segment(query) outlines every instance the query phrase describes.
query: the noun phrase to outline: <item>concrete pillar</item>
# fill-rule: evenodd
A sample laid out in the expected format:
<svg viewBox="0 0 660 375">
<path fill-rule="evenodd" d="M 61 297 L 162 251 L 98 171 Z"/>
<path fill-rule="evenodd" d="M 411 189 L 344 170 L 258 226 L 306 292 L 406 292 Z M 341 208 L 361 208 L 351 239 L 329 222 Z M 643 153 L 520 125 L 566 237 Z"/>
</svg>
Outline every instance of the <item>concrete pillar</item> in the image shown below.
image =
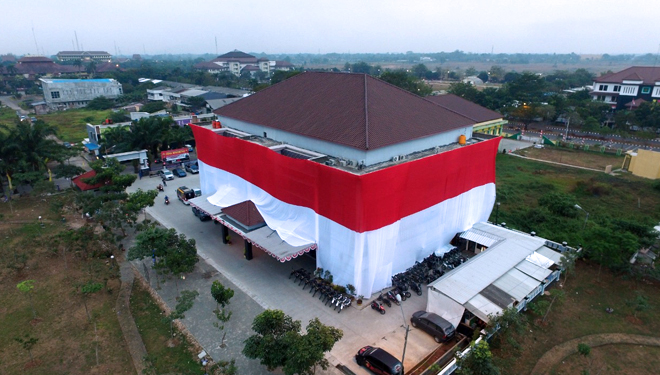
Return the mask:
<svg viewBox="0 0 660 375">
<path fill-rule="evenodd" d="M 227 238 L 229 235 L 228 227 L 223 224 L 221 224 L 221 228 L 222 242 L 223 244 L 227 244 L 228 242 Z"/>
<path fill-rule="evenodd" d="M 253 258 L 252 249 L 252 244 L 246 240 L 244 240 L 245 252 L 245 257 L 247 260 L 251 260 Z"/>
</svg>

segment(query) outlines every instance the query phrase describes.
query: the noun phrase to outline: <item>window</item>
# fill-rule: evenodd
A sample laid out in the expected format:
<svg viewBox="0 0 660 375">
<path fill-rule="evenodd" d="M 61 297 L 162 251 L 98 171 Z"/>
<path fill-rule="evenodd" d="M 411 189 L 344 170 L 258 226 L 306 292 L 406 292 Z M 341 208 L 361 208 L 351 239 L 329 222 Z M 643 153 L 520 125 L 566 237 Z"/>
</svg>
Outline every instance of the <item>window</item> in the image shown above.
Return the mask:
<svg viewBox="0 0 660 375">
<path fill-rule="evenodd" d="M 597 96 L 597 100 L 600 101 L 605 101 L 605 96 Z"/>
<path fill-rule="evenodd" d="M 51 99 L 56 99 L 60 98 L 60 92 L 58 91 L 52 91 L 51 94 Z"/>
<path fill-rule="evenodd" d="M 600 85 L 599 87 L 599 91 L 607 91 L 608 89 L 608 85 Z"/>
<path fill-rule="evenodd" d="M 641 91 L 642 94 L 649 94 L 651 92 L 651 88 L 649 87 L 643 87 Z"/>
<path fill-rule="evenodd" d="M 613 89 L 614 92 L 619 92 L 621 87 L 622 86 L 616 85 L 615 85 Z"/>
</svg>

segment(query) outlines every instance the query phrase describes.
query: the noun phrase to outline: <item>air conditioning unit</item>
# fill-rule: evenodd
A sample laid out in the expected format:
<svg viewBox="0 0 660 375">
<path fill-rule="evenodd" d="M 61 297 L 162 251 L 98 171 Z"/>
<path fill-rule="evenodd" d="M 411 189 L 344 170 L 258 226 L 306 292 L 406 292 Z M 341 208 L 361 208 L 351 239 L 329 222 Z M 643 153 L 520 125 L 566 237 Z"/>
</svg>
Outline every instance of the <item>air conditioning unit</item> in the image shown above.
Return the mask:
<svg viewBox="0 0 660 375">
<path fill-rule="evenodd" d="M 357 161 L 353 160 L 349 160 L 348 162 L 348 166 L 351 167 L 356 167 L 357 165 Z"/>
<path fill-rule="evenodd" d="M 392 157 L 391 161 L 396 162 L 399 160 L 399 156 L 396 156 Z"/>
<path fill-rule="evenodd" d="M 340 160 L 339 162 L 340 166 L 345 167 L 346 167 L 347 163 L 346 160 Z"/>
<path fill-rule="evenodd" d="M 331 159 L 329 161 L 328 159 L 325 163 L 325 165 L 332 166 L 336 165 L 335 164 L 335 161 Z"/>
</svg>

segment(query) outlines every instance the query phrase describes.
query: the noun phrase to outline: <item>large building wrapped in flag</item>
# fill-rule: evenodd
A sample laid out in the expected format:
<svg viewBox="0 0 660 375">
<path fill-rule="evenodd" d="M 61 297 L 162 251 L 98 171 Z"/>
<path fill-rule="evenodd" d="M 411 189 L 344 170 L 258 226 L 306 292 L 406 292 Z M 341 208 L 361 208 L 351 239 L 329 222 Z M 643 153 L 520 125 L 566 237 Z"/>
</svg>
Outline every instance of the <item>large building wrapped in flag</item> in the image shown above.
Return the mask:
<svg viewBox="0 0 660 375">
<path fill-rule="evenodd" d="M 367 296 L 391 284 L 391 276 L 408 268 L 432 253 L 446 251 L 452 238 L 477 222 L 487 220 L 495 199 L 495 160 L 499 139 L 481 140 L 471 137 L 474 121 L 450 109 L 367 75 L 309 72 L 298 75 L 217 110 L 220 125 L 209 128 L 193 126 L 199 160 L 201 185 L 206 205 L 234 210 L 247 202 L 257 210 L 271 234 L 258 236 L 237 229 L 240 225 L 225 216 L 213 215 L 216 219 L 283 262 L 309 250 L 315 250 L 317 266 L 330 271 L 337 285 L 355 285 L 358 294 Z M 272 243 L 272 235 L 278 236 L 282 246 Z"/>
</svg>

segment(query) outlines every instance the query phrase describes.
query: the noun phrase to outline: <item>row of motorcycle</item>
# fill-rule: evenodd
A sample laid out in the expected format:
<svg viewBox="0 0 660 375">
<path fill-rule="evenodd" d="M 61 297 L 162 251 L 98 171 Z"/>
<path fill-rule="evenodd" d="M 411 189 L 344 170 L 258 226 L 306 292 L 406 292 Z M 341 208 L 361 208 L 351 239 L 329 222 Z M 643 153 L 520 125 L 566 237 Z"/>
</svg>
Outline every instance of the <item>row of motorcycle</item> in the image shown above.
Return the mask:
<svg viewBox="0 0 660 375">
<path fill-rule="evenodd" d="M 291 271 L 289 278 L 294 280 L 298 285 L 303 287 L 305 291 L 309 285 L 309 293 L 314 297 L 319 293 L 319 300 L 339 313 L 351 304 L 351 296 L 347 294 L 336 291 L 331 283 L 325 279 L 319 278 L 312 273 L 302 268 Z"/>
<path fill-rule="evenodd" d="M 371 308 L 382 314 L 386 314 L 385 305 L 390 309 L 393 304 L 398 305 L 412 296 L 412 292 L 419 296 L 423 295 L 423 289 L 422 285 L 426 285 L 434 281 L 445 273 L 463 264 L 467 259 L 456 247 L 441 256 L 432 254 L 421 262 L 417 262 L 404 272 L 392 276 L 392 289 L 380 295 L 370 303 Z M 351 304 L 351 295 L 335 290 L 332 283 L 305 269 L 301 268 L 291 272 L 289 277 L 305 290 L 309 287 L 309 292 L 314 298 L 319 293 L 319 300 L 339 313 Z"/>
</svg>

